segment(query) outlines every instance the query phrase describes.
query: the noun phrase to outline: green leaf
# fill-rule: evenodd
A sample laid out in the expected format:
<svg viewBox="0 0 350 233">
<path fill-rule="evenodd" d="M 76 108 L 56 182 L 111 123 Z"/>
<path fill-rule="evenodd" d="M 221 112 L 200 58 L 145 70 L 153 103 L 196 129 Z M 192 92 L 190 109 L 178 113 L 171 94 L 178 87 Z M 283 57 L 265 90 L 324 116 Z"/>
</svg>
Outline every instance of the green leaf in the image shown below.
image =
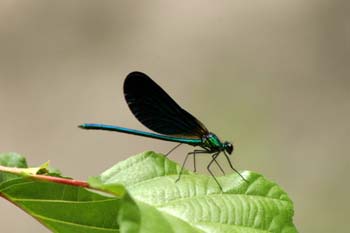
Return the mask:
<svg viewBox="0 0 350 233">
<path fill-rule="evenodd" d="M 14 174 L 10 174 L 0 171 L 0 176 L 4 177 L 0 182 L 0 195 L 25 211 L 54 232 L 73 233 L 99 233 L 120 232 L 121 227 L 119 221 L 123 221 L 123 228 L 125 221 L 129 216 L 122 213 L 123 209 L 130 209 L 134 208 L 136 215 L 133 215 L 133 221 L 140 221 L 137 206 L 125 190 L 123 196 L 108 195 L 104 193 L 92 191 L 84 188 L 63 184 L 38 180 L 24 173 Z M 0 154 L 0 161 L 5 161 L 1 164 L 10 164 L 5 162 L 12 161 L 11 165 L 15 167 L 23 163 L 23 158 L 16 154 L 13 158 L 7 154 Z"/>
<path fill-rule="evenodd" d="M 133 201 L 127 194 L 121 197 L 102 195 L 102 193 L 97 193 L 81 188 L 68 185 L 38 181 L 34 181 L 27 178 L 20 178 L 15 181 L 4 183 L 0 186 L 0 193 L 7 199 L 11 201 L 34 217 L 54 232 L 80 232 L 91 233 L 117 232 L 120 227 L 119 220 L 124 221 L 128 216 L 124 217 L 125 213 L 120 213 L 126 206 L 136 208 L 135 214 L 138 208 Z M 140 220 L 134 217 L 135 221 Z"/>
<path fill-rule="evenodd" d="M 157 221 L 156 227 L 165 227 L 163 232 L 228 232 L 252 233 L 261 232 L 288 233 L 297 232 L 292 220 L 294 211 L 292 202 L 284 191 L 274 183 L 255 173 L 247 171 L 242 173 L 248 183 L 241 179 L 237 174 L 233 174 L 217 178 L 223 188 L 223 192 L 212 177 L 196 174 L 185 170 L 180 180 L 176 182 L 180 169 L 179 165 L 169 160 L 162 155 L 151 152 L 145 152 L 117 164 L 94 179 L 99 179 L 101 184 L 110 186 L 123 184 L 140 208 L 142 218 L 146 207 L 148 213 L 159 216 L 162 221 Z M 141 229 L 143 229 L 143 224 L 149 224 L 141 220 Z"/>
<path fill-rule="evenodd" d="M 73 233 L 79 232 L 90 233 L 114 232 L 133 233 L 139 232 L 143 233 L 158 232 L 163 233 L 262 233 L 273 232 L 291 233 L 297 231 L 292 222 L 293 212 L 293 204 L 284 191 L 274 183 L 267 180 L 258 174 L 246 171 L 242 173 L 249 183 L 244 182 L 238 175 L 234 174 L 218 178 L 223 189 L 223 193 L 211 176 L 197 175 L 185 170 L 179 182 L 175 183 L 181 167 L 162 155 L 151 152 L 145 152 L 121 162 L 106 171 L 99 176 L 90 178 L 89 183 L 94 190 L 70 185 L 38 180 L 21 173 L 7 177 L 8 172 L 0 171 L 0 195 L 18 206 L 37 219 L 54 232 Z M 7 166 L 12 160 L 11 166 L 24 165 L 22 157 L 16 155 L 12 158 L 7 155 L 0 155 L 0 163 Z"/>
<path fill-rule="evenodd" d="M 10 167 L 25 168 L 29 167 L 27 165 L 26 159 L 17 153 L 10 152 L 8 153 L 1 153 L 0 156 L 0 165 L 3 166 Z M 0 183 L 4 181 L 5 181 L 17 178 L 17 176 L 9 173 L 6 173 L 0 172 Z"/>
<path fill-rule="evenodd" d="M 8 152 L 10 153 L 1 153 L 0 156 L 0 165 L 10 167 L 26 168 L 28 167 L 27 164 L 26 159 L 22 156 L 18 154 L 13 152 Z"/>
</svg>

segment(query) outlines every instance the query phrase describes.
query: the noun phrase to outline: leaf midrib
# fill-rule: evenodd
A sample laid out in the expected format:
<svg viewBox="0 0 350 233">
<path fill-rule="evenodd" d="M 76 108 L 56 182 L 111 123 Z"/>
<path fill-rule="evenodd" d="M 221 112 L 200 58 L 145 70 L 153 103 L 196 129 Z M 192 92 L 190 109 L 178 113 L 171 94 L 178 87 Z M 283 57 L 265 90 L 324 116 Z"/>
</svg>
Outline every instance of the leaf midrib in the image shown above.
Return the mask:
<svg viewBox="0 0 350 233">
<path fill-rule="evenodd" d="M 101 200 L 83 201 L 78 201 L 80 200 L 74 201 L 70 201 L 54 199 L 39 199 L 21 198 L 12 198 L 12 196 L 10 196 L 11 198 L 11 200 L 13 200 L 17 202 L 42 202 L 59 203 L 76 204 L 96 203 L 111 202 L 116 201 L 116 199 L 109 199 Z"/>
<path fill-rule="evenodd" d="M 179 202 L 190 201 L 197 198 L 202 198 L 220 196 L 236 196 L 246 198 L 256 198 L 263 199 L 261 200 L 267 199 L 270 201 L 276 201 L 288 204 L 290 204 L 288 201 L 284 200 L 280 200 L 278 199 L 261 196 L 250 195 L 246 194 L 229 194 L 225 193 L 227 194 L 214 194 L 200 195 L 188 197 L 180 198 L 175 199 L 167 201 L 165 204 L 154 205 L 155 207 L 159 207 L 159 208 L 167 206 L 169 204 L 171 204 Z"/>
<path fill-rule="evenodd" d="M 287 200 L 283 200 L 276 197 L 268 197 L 260 195 L 243 193 L 214 193 L 212 194 L 206 194 L 198 195 L 190 197 L 180 198 L 181 199 L 193 198 L 198 197 L 216 195 L 238 195 L 254 197 L 270 199 L 283 202 L 289 203 L 291 202 Z M 164 177 L 170 177 L 174 175 L 165 175 L 167 176 L 155 177 L 154 177 L 150 179 L 144 180 L 134 184 L 127 186 L 127 190 L 131 190 L 135 188 L 140 185 L 147 184 L 148 182 L 152 182 L 156 180 L 164 179 Z M 271 186 L 267 193 L 269 193 L 272 188 L 276 186 Z M 173 200 L 168 200 L 168 202 L 171 202 L 175 200 Z M 185 176 L 192 176 L 190 175 L 182 175 Z M 252 183 L 255 182 L 254 180 Z M 247 189 L 248 190 L 249 186 Z"/>
</svg>

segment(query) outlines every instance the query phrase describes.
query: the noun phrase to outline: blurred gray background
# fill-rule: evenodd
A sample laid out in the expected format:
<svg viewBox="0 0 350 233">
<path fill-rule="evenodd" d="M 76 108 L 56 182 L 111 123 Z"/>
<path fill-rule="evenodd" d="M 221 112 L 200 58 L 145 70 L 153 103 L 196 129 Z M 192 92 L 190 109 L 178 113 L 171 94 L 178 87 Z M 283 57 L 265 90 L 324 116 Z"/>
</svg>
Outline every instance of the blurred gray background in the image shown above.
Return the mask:
<svg viewBox="0 0 350 233">
<path fill-rule="evenodd" d="M 350 13 L 349 2 L 344 0 L 281 1 L 275 0 L 251 1 L 132 1 L 0 1 L 0 152 L 14 151 L 25 155 L 30 165 L 38 165 L 48 160 L 66 175 L 81 179 L 97 174 L 131 155 L 147 150 L 166 152 L 175 144 L 117 133 L 85 131 L 76 128 L 79 123 L 90 122 L 108 123 L 145 130 L 128 109 L 122 90 L 123 80 L 130 71 L 138 70 L 147 73 L 163 87 L 179 104 L 192 113 L 223 139 L 232 140 L 237 148 L 232 158 L 238 170 L 255 170 L 281 185 L 295 203 L 295 223 L 300 232 L 319 233 L 348 231 L 348 219 L 350 187 L 346 181 L 346 171 L 350 164 L 349 154 L 350 72 Z M 0 203 L 1 232 L 49 232 L 45 228 L 19 209 L 2 199 Z M 184 146 L 170 156 L 179 163 L 192 147 Z M 200 171 L 206 173 L 204 166 L 209 158 L 200 157 Z"/>
</svg>

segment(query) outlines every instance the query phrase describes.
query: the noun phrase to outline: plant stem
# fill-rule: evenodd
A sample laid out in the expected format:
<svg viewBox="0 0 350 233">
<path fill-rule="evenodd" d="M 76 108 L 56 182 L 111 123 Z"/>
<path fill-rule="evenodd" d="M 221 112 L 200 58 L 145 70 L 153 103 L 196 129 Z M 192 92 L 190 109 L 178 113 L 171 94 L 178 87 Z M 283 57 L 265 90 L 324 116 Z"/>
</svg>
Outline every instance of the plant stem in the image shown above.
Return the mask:
<svg viewBox="0 0 350 233">
<path fill-rule="evenodd" d="M 74 186 L 81 187 L 90 188 L 89 184 L 85 181 L 76 180 L 72 179 L 57 177 L 53 176 L 43 175 L 31 174 L 27 172 L 27 169 L 26 169 L 11 167 L 0 166 L 0 171 L 18 175 L 24 176 L 39 180 L 57 183 L 60 183 Z"/>
</svg>

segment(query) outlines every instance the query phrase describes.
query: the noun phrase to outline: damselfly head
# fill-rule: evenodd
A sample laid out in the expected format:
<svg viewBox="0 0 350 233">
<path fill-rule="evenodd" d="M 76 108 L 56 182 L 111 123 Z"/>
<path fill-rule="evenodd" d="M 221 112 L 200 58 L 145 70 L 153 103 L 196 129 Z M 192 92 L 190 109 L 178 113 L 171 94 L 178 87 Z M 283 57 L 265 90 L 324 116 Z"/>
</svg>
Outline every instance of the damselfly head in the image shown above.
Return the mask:
<svg viewBox="0 0 350 233">
<path fill-rule="evenodd" d="M 225 141 L 224 143 L 224 147 L 225 151 L 229 154 L 233 154 L 232 153 L 234 149 L 234 147 L 232 143 Z"/>
</svg>

